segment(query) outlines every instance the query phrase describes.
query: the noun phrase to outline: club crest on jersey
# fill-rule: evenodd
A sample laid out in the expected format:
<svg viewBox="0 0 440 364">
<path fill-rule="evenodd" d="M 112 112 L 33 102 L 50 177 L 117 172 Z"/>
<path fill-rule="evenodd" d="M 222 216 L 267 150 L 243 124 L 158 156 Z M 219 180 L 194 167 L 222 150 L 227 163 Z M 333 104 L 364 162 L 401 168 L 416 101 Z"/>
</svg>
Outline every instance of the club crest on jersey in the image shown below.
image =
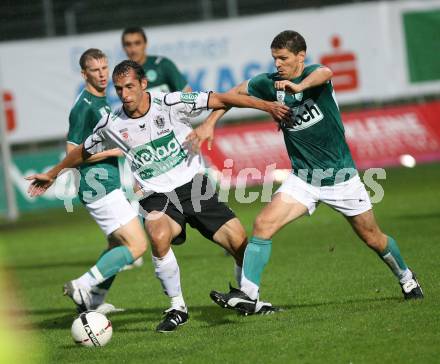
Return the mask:
<svg viewBox="0 0 440 364">
<path fill-rule="evenodd" d="M 150 71 L 149 69 L 146 73 L 147 80 L 150 82 L 152 82 L 156 81 L 158 76 L 156 71 L 151 69 Z"/>
<path fill-rule="evenodd" d="M 154 121 L 156 125 L 159 129 L 163 129 L 165 125 L 165 121 L 163 116 L 161 115 L 157 115 L 154 120 Z"/>
<path fill-rule="evenodd" d="M 296 99 L 299 103 L 303 98 L 303 93 L 301 92 L 299 93 L 295 93 L 294 95 L 295 101 Z"/>
<path fill-rule="evenodd" d="M 285 103 L 285 91 L 277 91 L 276 94 L 277 101 L 283 104 Z"/>
</svg>

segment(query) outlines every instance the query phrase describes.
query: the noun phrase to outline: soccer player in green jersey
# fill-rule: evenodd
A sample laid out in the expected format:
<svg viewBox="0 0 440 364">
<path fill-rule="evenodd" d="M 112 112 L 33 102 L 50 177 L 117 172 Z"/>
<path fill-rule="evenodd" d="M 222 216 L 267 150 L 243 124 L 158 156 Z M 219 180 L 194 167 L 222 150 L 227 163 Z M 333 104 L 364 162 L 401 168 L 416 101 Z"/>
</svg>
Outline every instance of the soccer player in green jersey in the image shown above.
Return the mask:
<svg viewBox="0 0 440 364">
<path fill-rule="evenodd" d="M 100 270 L 112 269 L 117 272 L 127 264 L 132 263 L 132 258 L 138 258 L 145 252 L 147 245 L 146 237 L 138 218 L 137 213 L 127 200 L 121 189 L 119 170 L 117 156 L 122 155 L 120 149 L 113 149 L 95 155 L 85 164 L 78 168 L 80 173 L 79 196 L 81 201 L 107 237 L 108 247 L 101 256 L 95 267 L 77 279 L 69 282 L 64 286 L 64 293 L 72 298 L 79 311 L 94 309 L 103 313 L 107 313 L 115 310 L 114 306 L 103 302 L 116 275 L 99 284 L 95 285 L 97 276 L 101 276 Z M 67 154 L 83 142 L 93 131 L 99 120 L 111 112 L 106 99 L 106 90 L 109 74 L 107 57 L 101 50 L 92 48 L 85 51 L 81 56 L 79 62 L 81 69 L 81 74 L 85 82 L 85 87 L 77 98 L 69 116 L 69 128 L 66 147 Z M 119 256 L 121 262 L 120 266 L 115 263 Z"/>
<path fill-rule="evenodd" d="M 191 88 L 184 77 L 173 62 L 169 59 L 163 56 L 151 55 L 147 54 L 147 37 L 144 31 L 141 27 L 131 27 L 125 29 L 122 34 L 122 45 L 126 54 L 129 59 L 134 61 L 143 67 L 148 83 L 148 91 L 174 92 L 177 91 L 190 92 Z"/>
<path fill-rule="evenodd" d="M 300 34 L 294 31 L 283 31 L 272 40 L 271 49 L 277 72 L 261 74 L 235 87 L 229 92 L 254 96 L 261 99 L 283 103 L 291 108 L 292 116 L 289 122 L 280 123 L 286 146 L 292 165 L 292 172 L 289 177 L 275 193 L 270 203 L 264 207 L 255 220 L 252 236 L 246 248 L 240 290 L 232 288 L 229 293 L 211 292 L 211 298 L 222 307 L 231 308 L 249 314 L 253 313 L 258 296 L 261 276 L 271 254 L 272 238 L 282 227 L 304 215 L 311 215 L 321 201 L 343 214 L 356 233 L 367 246 L 374 250 L 382 260 L 391 270 L 399 281 L 405 299 L 423 298 L 422 290 L 414 274 L 408 267 L 401 255 L 398 245 L 392 237 L 383 233 L 376 222 L 368 193 L 360 179 L 348 147 L 344 134 L 344 129 L 331 81 L 332 71 L 327 67 L 317 64 L 305 66 L 306 42 Z M 189 140 L 193 142 L 212 141 L 215 122 L 225 113 L 224 109 L 212 113 L 206 121 L 190 135 Z"/>
</svg>

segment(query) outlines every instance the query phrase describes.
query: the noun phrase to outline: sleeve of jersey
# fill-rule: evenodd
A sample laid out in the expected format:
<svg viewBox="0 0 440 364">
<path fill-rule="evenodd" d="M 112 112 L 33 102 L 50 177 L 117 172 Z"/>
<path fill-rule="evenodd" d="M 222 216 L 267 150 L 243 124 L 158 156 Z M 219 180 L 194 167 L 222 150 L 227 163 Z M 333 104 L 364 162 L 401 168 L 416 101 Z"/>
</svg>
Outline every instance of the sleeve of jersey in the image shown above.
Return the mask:
<svg viewBox="0 0 440 364">
<path fill-rule="evenodd" d="M 179 91 L 183 90 L 188 84 L 187 80 L 186 79 L 178 69 L 176 65 L 170 60 L 166 58 L 165 57 L 162 61 L 165 70 L 167 75 L 167 78 L 170 89 L 171 92 Z"/>
<path fill-rule="evenodd" d="M 204 110 L 208 110 L 208 102 L 210 93 L 202 92 L 174 92 L 166 95 L 165 94 L 164 103 L 169 106 L 172 106 L 175 112 L 183 114 L 188 117 L 195 117 L 199 115 Z"/>
<path fill-rule="evenodd" d="M 309 75 L 314 71 L 319 68 L 324 67 L 320 64 L 315 64 L 307 66 L 306 66 L 304 70 L 304 77 L 307 77 Z"/>
<path fill-rule="evenodd" d="M 103 132 L 105 129 L 109 121 L 110 114 L 102 118 L 98 123 L 94 129 L 93 133 L 85 140 L 84 144 L 84 148 L 87 153 L 92 154 L 96 154 L 110 148 L 108 146 Z"/>
<path fill-rule="evenodd" d="M 86 117 L 86 112 L 83 110 L 80 111 L 75 109 L 72 109 L 69 116 L 69 127 L 67 137 L 67 142 L 74 145 L 80 145 L 83 141 L 82 137 L 84 125 Z"/>
<path fill-rule="evenodd" d="M 254 77 L 248 81 L 248 94 L 255 97 L 266 100 L 269 100 L 269 92 L 273 87 L 274 82 L 268 78 L 268 74 L 261 74 Z"/>
</svg>

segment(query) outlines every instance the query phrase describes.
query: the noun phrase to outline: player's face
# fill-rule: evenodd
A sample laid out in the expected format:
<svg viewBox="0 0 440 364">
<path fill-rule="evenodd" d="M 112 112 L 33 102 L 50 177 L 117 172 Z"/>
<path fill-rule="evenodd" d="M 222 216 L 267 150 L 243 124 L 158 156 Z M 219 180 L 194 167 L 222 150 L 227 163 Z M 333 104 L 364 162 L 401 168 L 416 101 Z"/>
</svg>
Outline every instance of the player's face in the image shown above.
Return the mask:
<svg viewBox="0 0 440 364">
<path fill-rule="evenodd" d="M 302 70 L 304 63 L 305 55 L 305 51 L 300 51 L 297 55 L 285 48 L 279 49 L 270 49 L 275 62 L 275 65 L 280 76 L 284 79 L 291 79 L 297 76 L 298 71 Z"/>
<path fill-rule="evenodd" d="M 88 84 L 98 91 L 103 92 L 106 88 L 108 84 L 109 72 L 108 65 L 108 61 L 106 58 L 96 59 L 91 58 L 87 60 L 85 70 L 82 70 L 83 77 Z"/>
<path fill-rule="evenodd" d="M 123 41 L 123 47 L 126 54 L 129 59 L 138 63 L 138 64 L 142 64 L 145 58 L 146 50 L 146 43 L 143 38 L 141 34 L 137 33 L 129 33 L 124 36 Z"/>
<path fill-rule="evenodd" d="M 134 113 L 139 110 L 143 108 L 142 102 L 145 98 L 145 91 L 147 84 L 146 78 L 140 81 L 137 79 L 134 71 L 130 70 L 127 74 L 122 75 L 113 78 L 114 86 L 117 93 L 122 103 L 123 103 L 124 109 L 130 113 Z"/>
</svg>

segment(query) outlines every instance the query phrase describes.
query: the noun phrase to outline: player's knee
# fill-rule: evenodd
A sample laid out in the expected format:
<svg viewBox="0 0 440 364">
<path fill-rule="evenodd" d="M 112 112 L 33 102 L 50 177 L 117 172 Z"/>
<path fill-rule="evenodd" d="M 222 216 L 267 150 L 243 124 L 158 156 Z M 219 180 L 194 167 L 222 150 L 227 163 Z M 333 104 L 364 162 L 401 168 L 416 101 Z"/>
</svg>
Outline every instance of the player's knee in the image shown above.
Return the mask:
<svg viewBox="0 0 440 364">
<path fill-rule="evenodd" d="M 152 245 L 162 245 L 169 242 L 171 237 L 171 232 L 166 230 L 169 230 L 167 229 L 153 229 L 149 231 L 149 233 Z"/>
<path fill-rule="evenodd" d="M 253 235 L 257 236 L 264 239 L 270 239 L 274 233 L 275 231 L 275 226 L 274 222 L 271 221 L 262 215 L 259 215 L 255 220 L 253 230 Z"/>
</svg>

